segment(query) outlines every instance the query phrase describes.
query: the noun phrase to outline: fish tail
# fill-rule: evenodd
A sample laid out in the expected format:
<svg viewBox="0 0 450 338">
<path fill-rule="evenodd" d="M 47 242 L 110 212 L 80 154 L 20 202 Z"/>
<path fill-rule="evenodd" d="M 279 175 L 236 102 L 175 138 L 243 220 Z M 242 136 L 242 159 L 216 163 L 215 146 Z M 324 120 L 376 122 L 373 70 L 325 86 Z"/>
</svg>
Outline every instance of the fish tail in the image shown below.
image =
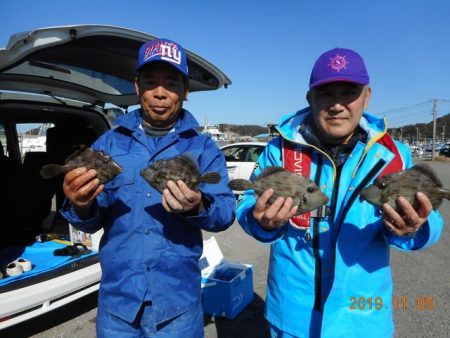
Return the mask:
<svg viewBox="0 0 450 338">
<path fill-rule="evenodd" d="M 220 173 L 216 172 L 208 172 L 200 177 L 200 179 L 201 181 L 206 183 L 215 184 L 219 182 L 221 178 L 221 177 Z"/>
<path fill-rule="evenodd" d="M 48 164 L 46 165 L 45 165 L 41 168 L 40 173 L 41 177 L 45 179 L 49 179 L 59 175 L 60 174 L 64 173 L 64 169 L 63 166 L 55 164 Z"/>
<path fill-rule="evenodd" d="M 228 186 L 233 190 L 241 191 L 249 189 L 253 186 L 251 182 L 247 180 L 243 179 L 234 179 L 229 182 Z"/>
</svg>

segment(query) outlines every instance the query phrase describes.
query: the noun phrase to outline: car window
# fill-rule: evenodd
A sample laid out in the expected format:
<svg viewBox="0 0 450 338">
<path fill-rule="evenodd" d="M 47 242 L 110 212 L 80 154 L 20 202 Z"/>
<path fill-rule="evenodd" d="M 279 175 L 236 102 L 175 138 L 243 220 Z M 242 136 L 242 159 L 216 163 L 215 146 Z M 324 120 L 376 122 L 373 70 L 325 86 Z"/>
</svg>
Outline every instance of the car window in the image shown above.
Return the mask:
<svg viewBox="0 0 450 338">
<path fill-rule="evenodd" d="M 245 161 L 245 147 L 234 146 L 236 147 L 231 147 L 223 149 L 222 150 L 225 157 L 226 161 L 238 162 L 242 162 Z"/>
<path fill-rule="evenodd" d="M 246 155 L 246 161 L 251 162 L 255 162 L 258 160 L 259 156 L 263 150 L 263 147 L 259 146 L 251 146 L 247 148 Z"/>
<path fill-rule="evenodd" d="M 46 152 L 46 133 L 47 129 L 54 126 L 53 124 L 42 123 L 38 123 L 32 124 L 28 123 L 26 124 L 17 124 L 17 132 L 19 136 L 20 147 L 21 157 L 24 158 L 26 153 L 31 152 Z"/>
<path fill-rule="evenodd" d="M 7 148 L 7 140 L 4 126 L 1 123 L 0 125 L 0 156 L 7 155 L 8 155 Z"/>
</svg>

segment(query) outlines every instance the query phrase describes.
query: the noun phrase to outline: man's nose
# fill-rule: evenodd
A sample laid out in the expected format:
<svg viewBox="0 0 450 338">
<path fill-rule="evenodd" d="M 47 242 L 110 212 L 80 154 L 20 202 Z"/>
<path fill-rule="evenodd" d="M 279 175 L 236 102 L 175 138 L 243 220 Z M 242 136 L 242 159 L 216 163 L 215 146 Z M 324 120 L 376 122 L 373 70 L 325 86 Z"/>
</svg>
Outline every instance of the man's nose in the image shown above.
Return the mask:
<svg viewBox="0 0 450 338">
<path fill-rule="evenodd" d="M 337 98 L 334 98 L 332 102 L 330 104 L 330 111 L 337 112 L 339 112 L 343 110 L 343 106 L 342 101 Z"/>
<path fill-rule="evenodd" d="M 163 99 L 167 97 L 165 88 L 161 85 L 158 85 L 154 90 L 154 97 L 159 99 Z"/>
</svg>

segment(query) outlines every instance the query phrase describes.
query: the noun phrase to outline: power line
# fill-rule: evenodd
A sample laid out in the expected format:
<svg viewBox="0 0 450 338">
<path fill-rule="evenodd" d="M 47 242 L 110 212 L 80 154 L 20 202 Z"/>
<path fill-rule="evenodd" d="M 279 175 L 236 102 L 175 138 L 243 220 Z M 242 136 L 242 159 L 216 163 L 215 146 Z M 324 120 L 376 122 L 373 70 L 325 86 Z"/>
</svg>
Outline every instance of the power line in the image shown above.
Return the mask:
<svg viewBox="0 0 450 338">
<path fill-rule="evenodd" d="M 427 100 L 427 101 L 420 103 L 408 106 L 397 108 L 383 112 L 379 113 L 379 114 L 383 115 L 387 113 L 391 113 L 399 111 L 403 111 L 420 106 L 431 103 L 432 102 L 431 100 Z"/>
</svg>

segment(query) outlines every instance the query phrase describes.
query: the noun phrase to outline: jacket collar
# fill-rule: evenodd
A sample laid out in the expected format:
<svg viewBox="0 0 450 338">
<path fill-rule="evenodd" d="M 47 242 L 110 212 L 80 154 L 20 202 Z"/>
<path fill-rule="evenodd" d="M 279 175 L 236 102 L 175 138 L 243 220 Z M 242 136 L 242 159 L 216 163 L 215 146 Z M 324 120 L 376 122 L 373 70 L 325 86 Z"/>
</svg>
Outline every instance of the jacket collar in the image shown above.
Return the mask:
<svg viewBox="0 0 450 338">
<path fill-rule="evenodd" d="M 142 122 L 141 111 L 140 107 L 137 109 L 119 117 L 113 122 L 116 127 L 122 127 L 132 131 L 139 129 Z M 186 131 L 199 128 L 199 124 L 192 114 L 188 110 L 183 109 L 175 125 L 175 131 L 178 135 Z"/>
<path fill-rule="evenodd" d="M 277 126 L 277 129 L 282 137 L 290 141 L 298 143 L 307 143 L 300 132 L 300 128 L 304 123 L 307 117 L 311 115 L 310 108 L 308 107 L 293 113 L 284 115 L 280 120 Z M 375 138 L 377 139 L 385 133 L 387 129 L 385 119 L 378 117 L 367 112 L 364 112 L 360 120 L 359 125 L 367 134 L 367 140 Z"/>
</svg>

